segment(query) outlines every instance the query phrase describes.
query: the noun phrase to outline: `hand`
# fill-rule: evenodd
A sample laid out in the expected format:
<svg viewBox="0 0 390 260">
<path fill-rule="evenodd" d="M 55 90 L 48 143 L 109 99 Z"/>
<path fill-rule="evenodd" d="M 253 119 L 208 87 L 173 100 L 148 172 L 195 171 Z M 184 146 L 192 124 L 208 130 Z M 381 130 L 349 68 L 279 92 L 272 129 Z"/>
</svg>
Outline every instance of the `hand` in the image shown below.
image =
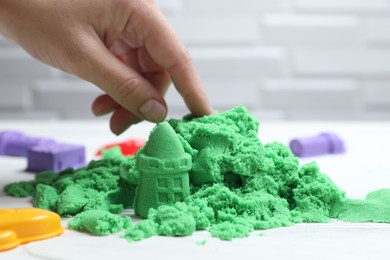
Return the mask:
<svg viewBox="0 0 390 260">
<path fill-rule="evenodd" d="M 213 112 L 189 54 L 177 35 L 168 24 L 153 0 L 30 0 L 26 1 L 8 0 L 0 0 L 0 31 L 19 44 L 34 57 L 48 64 L 89 81 L 101 88 L 106 94 L 98 97 L 94 102 L 92 108 L 95 115 L 102 115 L 112 112 L 110 126 L 113 133 L 120 134 L 130 126 L 145 119 L 152 122 L 160 122 L 166 117 L 167 105 L 163 97 L 171 81 L 184 99 L 190 111 L 197 117 Z"/>
</svg>

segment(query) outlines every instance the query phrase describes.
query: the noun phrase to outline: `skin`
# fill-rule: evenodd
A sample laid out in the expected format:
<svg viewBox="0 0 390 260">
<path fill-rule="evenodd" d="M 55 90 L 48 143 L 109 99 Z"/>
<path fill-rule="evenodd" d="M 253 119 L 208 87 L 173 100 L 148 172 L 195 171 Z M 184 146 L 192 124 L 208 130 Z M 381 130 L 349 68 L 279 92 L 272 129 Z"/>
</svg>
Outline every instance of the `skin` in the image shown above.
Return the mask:
<svg viewBox="0 0 390 260">
<path fill-rule="evenodd" d="M 33 57 L 45 63 L 91 82 L 103 90 L 106 94 L 97 97 L 92 105 L 92 111 L 97 116 L 112 113 L 110 124 L 111 131 L 118 135 L 125 131 L 128 127 L 143 120 L 160 123 L 167 115 L 167 105 L 163 97 L 171 81 L 184 100 L 191 113 L 196 116 L 203 116 L 213 112 L 198 74 L 194 67 L 190 55 L 177 35 L 169 25 L 153 0 L 27 0 L 0 0 L 0 32 L 20 45 Z"/>
</svg>

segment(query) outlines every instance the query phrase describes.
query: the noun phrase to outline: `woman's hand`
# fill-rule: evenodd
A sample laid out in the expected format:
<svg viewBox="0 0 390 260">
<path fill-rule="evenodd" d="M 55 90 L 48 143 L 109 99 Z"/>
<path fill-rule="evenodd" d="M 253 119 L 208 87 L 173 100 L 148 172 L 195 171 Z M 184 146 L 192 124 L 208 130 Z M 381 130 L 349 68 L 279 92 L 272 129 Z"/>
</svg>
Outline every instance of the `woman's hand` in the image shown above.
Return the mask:
<svg viewBox="0 0 390 260">
<path fill-rule="evenodd" d="M 94 102 L 92 108 L 95 115 L 102 115 L 113 112 L 110 122 L 112 132 L 119 135 L 130 126 L 143 120 L 158 122 L 166 118 L 167 106 L 163 97 L 171 81 L 182 96 L 191 112 L 198 117 L 213 112 L 188 52 L 176 34 L 166 21 L 154 1 L 150 0 L 27 0 L 0 0 L 0 31 L 20 45 L 35 58 L 66 72 L 74 74 L 97 85 L 107 94 L 98 97 Z M 73 101 L 69 100 L 69 106 Z"/>
</svg>

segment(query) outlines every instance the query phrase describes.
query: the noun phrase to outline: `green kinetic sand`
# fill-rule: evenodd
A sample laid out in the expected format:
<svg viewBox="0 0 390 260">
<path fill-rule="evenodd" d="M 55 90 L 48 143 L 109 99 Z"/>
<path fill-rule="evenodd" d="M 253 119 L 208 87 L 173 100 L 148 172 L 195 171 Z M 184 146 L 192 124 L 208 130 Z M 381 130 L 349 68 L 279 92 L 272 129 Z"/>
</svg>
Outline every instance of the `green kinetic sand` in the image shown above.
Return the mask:
<svg viewBox="0 0 390 260">
<path fill-rule="evenodd" d="M 170 205 L 183 200 L 188 197 L 190 193 L 189 182 L 189 176 L 188 172 L 191 168 L 191 156 L 185 152 L 178 136 L 171 127 L 168 122 L 162 122 L 154 128 L 150 135 L 149 140 L 145 146 L 137 153 L 137 168 L 140 173 L 140 179 L 135 198 L 134 209 L 136 215 L 146 218 L 150 208 L 157 208 L 162 205 Z"/>
<path fill-rule="evenodd" d="M 145 220 L 135 225 L 128 228 L 123 236 L 126 239 L 130 242 L 138 241 L 158 235 L 157 225 L 154 221 L 150 220 Z"/>
<path fill-rule="evenodd" d="M 370 193 L 366 196 L 365 200 L 357 200 L 345 199 L 342 203 L 335 205 L 332 209 L 332 216 L 340 220 L 352 222 L 371 222 L 386 223 L 390 223 L 390 189 L 384 189 L 376 191 Z"/>
<path fill-rule="evenodd" d="M 100 210 L 89 210 L 83 212 L 79 214 L 73 219 L 69 223 L 69 228 L 76 230 L 85 231 L 97 235 L 106 235 L 114 233 L 127 228 L 131 225 L 131 219 L 128 217 L 122 217 L 113 214 L 106 211 Z"/>
<path fill-rule="evenodd" d="M 244 107 L 238 107 L 229 111 L 200 118 L 187 117 L 182 120 L 171 120 L 160 124 L 153 131 L 147 144 L 135 157 L 123 157 L 114 152 L 108 153 L 103 160 L 91 162 L 88 166 L 76 171 L 69 169 L 58 174 L 47 172 L 39 173 L 34 181 L 9 184 L 4 188 L 7 193 L 15 197 L 33 196 L 33 204 L 37 207 L 47 208 L 67 217 L 77 215 L 75 219 L 83 220 L 86 214 L 92 210 L 115 213 L 121 212 L 123 208 L 132 208 L 136 200 L 136 212 L 141 203 L 150 201 L 148 214 L 142 213 L 147 219 L 127 228 L 122 236 L 129 241 L 136 241 L 157 235 L 174 236 L 188 236 L 196 230 L 209 230 L 212 236 L 225 240 L 249 236 L 253 230 L 262 230 L 306 222 L 329 222 L 333 218 L 346 221 L 359 222 L 383 222 L 390 223 L 390 190 L 386 189 L 370 193 L 365 200 L 353 200 L 346 198 L 343 192 L 325 175 L 321 173 L 316 163 L 310 163 L 300 166 L 297 158 L 293 155 L 288 147 L 278 143 L 262 144 L 258 137 L 258 123 Z M 166 205 L 155 204 L 157 188 L 151 189 L 152 198 L 145 199 L 143 182 L 146 175 L 149 188 L 154 178 L 156 187 L 159 174 L 166 174 L 166 178 L 172 178 L 171 172 L 149 170 L 154 166 L 160 167 L 163 162 L 160 157 L 171 158 L 168 142 L 177 143 L 179 139 L 182 149 L 175 145 L 174 153 L 178 160 L 184 152 L 192 157 L 192 165 L 188 174 L 190 186 L 189 196 L 180 198 L 181 202 L 170 199 Z M 177 138 L 167 142 L 166 135 L 175 136 L 168 125 L 173 128 Z M 185 164 L 179 173 L 187 172 Z M 126 227 L 118 225 L 118 230 Z M 172 169 L 176 169 L 174 160 Z M 155 157 L 161 159 L 149 159 Z"/>
</svg>

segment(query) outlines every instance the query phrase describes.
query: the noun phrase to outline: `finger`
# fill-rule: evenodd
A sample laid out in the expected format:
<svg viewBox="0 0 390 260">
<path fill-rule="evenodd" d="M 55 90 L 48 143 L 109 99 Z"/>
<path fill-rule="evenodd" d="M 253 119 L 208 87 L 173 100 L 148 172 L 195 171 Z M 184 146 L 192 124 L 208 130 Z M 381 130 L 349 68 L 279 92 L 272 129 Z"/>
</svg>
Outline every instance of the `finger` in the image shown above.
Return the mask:
<svg viewBox="0 0 390 260">
<path fill-rule="evenodd" d="M 160 96 L 165 96 L 167 90 L 171 82 L 170 74 L 164 69 L 152 60 L 152 58 L 148 55 L 139 54 L 141 49 L 138 50 L 138 55 L 134 52 L 122 55 L 122 62 L 135 70 L 139 73 L 152 84 L 157 91 L 162 95 Z"/>
<path fill-rule="evenodd" d="M 164 96 L 171 82 L 171 78 L 169 72 L 161 66 L 153 59 L 148 51 L 144 48 L 139 48 L 137 52 L 138 56 L 139 64 L 145 78 L 154 85 L 157 90 Z"/>
<path fill-rule="evenodd" d="M 140 74 L 142 73 L 142 70 L 140 65 L 138 61 L 138 49 L 129 47 L 123 40 L 119 38 L 109 49 L 112 54 L 118 58 L 122 62 Z"/>
<path fill-rule="evenodd" d="M 93 112 L 95 116 L 100 116 L 105 115 L 114 111 L 118 109 L 120 106 L 117 102 L 108 95 L 106 94 L 98 96 L 93 102 L 92 105 L 92 112 Z"/>
<path fill-rule="evenodd" d="M 98 86 L 109 95 L 118 103 L 129 111 L 135 116 L 153 122 L 160 122 L 165 118 L 167 111 L 167 107 L 164 99 L 151 83 L 134 70 L 124 64 L 120 61 L 111 53 L 107 49 L 100 40 L 96 34 L 93 37 L 81 40 L 83 49 L 85 54 L 79 65 L 79 74 L 84 78 L 90 81 Z"/>
<path fill-rule="evenodd" d="M 137 72 L 137 73 L 142 74 L 142 69 L 139 63 L 137 50 L 134 50 L 128 53 L 124 54 L 121 55 L 123 59 L 123 63 L 125 64 Z"/>
<path fill-rule="evenodd" d="M 145 45 L 147 50 L 155 61 L 164 68 L 169 71 L 173 82 L 177 90 L 183 97 L 189 109 L 194 115 L 199 116 L 210 114 L 213 112 L 205 91 L 203 87 L 199 76 L 192 62 L 190 55 L 177 35 L 169 25 L 157 7 L 154 11 L 153 15 L 150 15 L 151 10 L 147 10 L 143 15 L 148 20 L 144 22 L 146 25 L 142 27 L 138 34 L 141 38 L 145 40 Z"/>
<path fill-rule="evenodd" d="M 112 44 L 112 45 L 109 49 L 115 56 L 120 55 L 126 54 L 132 52 L 134 49 L 129 46 L 123 39 L 119 38 Z"/>
<path fill-rule="evenodd" d="M 160 94 L 164 96 L 171 82 L 170 74 L 166 70 L 156 63 L 150 55 L 145 48 L 138 48 L 137 50 L 126 54 L 122 55 L 124 63 L 134 69 L 149 81 Z"/>
<path fill-rule="evenodd" d="M 152 72 L 144 73 L 144 77 L 149 81 L 162 96 L 166 96 L 165 95 L 171 82 L 170 74 L 166 71 L 162 71 L 160 72 Z"/>
<path fill-rule="evenodd" d="M 110 128 L 113 133 L 117 135 L 121 134 L 131 126 L 131 125 L 136 124 L 142 121 L 143 120 L 139 118 L 130 112 L 126 109 L 121 107 L 115 111 L 111 117 L 110 122 Z"/>
<path fill-rule="evenodd" d="M 123 108 L 113 99 L 109 95 L 105 94 L 96 98 L 92 105 L 92 109 L 93 113 L 97 116 L 105 115 L 109 113 L 114 112 L 110 120 L 110 129 L 114 134 L 119 135 L 129 128 L 132 125 L 138 123 L 142 120 L 130 112 Z M 164 96 L 169 85 L 170 79 L 169 74 L 165 72 L 166 73 L 150 73 L 146 75 L 146 79 L 148 79 L 154 86 L 158 86 L 158 91 Z"/>
<path fill-rule="evenodd" d="M 99 116 L 114 112 L 110 120 L 110 129 L 114 134 L 119 135 L 122 133 L 132 125 L 143 120 L 135 116 L 130 112 L 123 108 L 114 100 L 109 96 L 105 94 L 100 96 L 96 98 L 93 104 L 92 109 L 95 115 Z"/>
<path fill-rule="evenodd" d="M 137 60 L 139 61 L 139 65 L 142 71 L 145 72 L 156 72 L 167 71 L 166 69 L 161 66 L 152 58 L 150 54 L 146 49 L 145 47 L 142 47 L 137 49 Z"/>
<path fill-rule="evenodd" d="M 92 106 L 92 111 L 95 116 L 102 116 L 112 112 L 116 110 L 121 107 L 116 101 L 107 94 L 104 94 L 99 96 L 93 101 Z M 152 84 L 153 84 L 162 96 L 165 96 L 167 90 L 171 81 L 170 80 L 169 73 L 165 72 L 160 72 L 156 73 L 146 73 L 145 78 Z"/>
</svg>

